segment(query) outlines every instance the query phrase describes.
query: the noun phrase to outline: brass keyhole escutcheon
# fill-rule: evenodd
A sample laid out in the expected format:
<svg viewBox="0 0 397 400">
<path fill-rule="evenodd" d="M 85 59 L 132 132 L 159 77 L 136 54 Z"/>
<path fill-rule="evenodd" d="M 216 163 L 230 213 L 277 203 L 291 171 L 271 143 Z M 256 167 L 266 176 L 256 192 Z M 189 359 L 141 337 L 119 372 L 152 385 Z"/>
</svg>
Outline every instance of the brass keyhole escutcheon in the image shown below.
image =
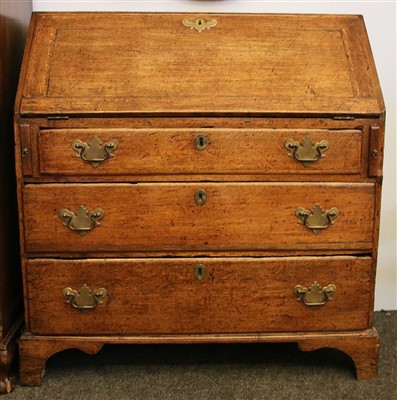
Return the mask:
<svg viewBox="0 0 397 400">
<path fill-rule="evenodd" d="M 201 151 L 206 149 L 208 144 L 208 139 L 206 135 L 200 135 L 195 138 L 195 142 L 197 150 Z"/>
<path fill-rule="evenodd" d="M 199 189 L 195 192 L 194 197 L 195 201 L 198 206 L 203 206 L 206 202 L 207 198 L 207 194 L 206 194 L 205 190 L 201 189 Z"/>
<path fill-rule="evenodd" d="M 208 21 L 204 21 L 206 20 L 199 18 L 194 21 L 190 21 L 186 19 L 182 20 L 182 24 L 186 27 L 190 29 L 193 29 L 200 33 L 204 30 L 209 29 L 217 25 L 217 21 L 216 19 L 212 19 Z"/>
<path fill-rule="evenodd" d="M 204 265 L 202 264 L 197 264 L 194 269 L 194 275 L 195 279 L 199 281 L 203 281 L 205 279 L 206 273 L 206 269 Z"/>
</svg>

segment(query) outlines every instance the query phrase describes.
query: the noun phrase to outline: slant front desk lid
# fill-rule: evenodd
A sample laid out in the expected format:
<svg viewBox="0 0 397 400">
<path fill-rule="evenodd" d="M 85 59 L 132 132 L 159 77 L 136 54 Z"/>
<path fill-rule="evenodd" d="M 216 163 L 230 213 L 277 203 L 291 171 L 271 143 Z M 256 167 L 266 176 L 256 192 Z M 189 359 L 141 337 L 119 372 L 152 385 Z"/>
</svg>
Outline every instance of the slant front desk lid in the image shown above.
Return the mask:
<svg viewBox="0 0 397 400">
<path fill-rule="evenodd" d="M 33 17 L 27 45 L 17 101 L 16 112 L 25 115 L 99 115 L 103 114 L 210 115 L 216 114 L 233 115 L 361 115 L 378 115 L 383 112 L 384 106 L 369 43 L 362 18 L 358 16 L 236 14 L 156 14 L 116 13 L 35 13 Z"/>
</svg>

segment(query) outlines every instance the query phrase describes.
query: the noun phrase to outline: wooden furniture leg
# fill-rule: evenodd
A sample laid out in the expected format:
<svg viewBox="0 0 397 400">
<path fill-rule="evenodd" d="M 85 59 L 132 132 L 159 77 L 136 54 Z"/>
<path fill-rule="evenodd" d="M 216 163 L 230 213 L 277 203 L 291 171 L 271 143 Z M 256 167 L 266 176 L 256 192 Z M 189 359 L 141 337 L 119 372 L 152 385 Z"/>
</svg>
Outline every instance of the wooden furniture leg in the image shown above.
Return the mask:
<svg viewBox="0 0 397 400">
<path fill-rule="evenodd" d="M 20 344 L 20 381 L 22 385 L 26 385 L 33 386 L 40 385 L 45 372 L 45 365 L 49 357 L 61 351 L 69 349 L 78 349 L 89 354 L 95 354 L 103 348 L 103 343 L 96 342 L 91 343 L 87 341 L 82 341 L 70 339 L 62 340 L 51 338 L 47 340 L 44 338 L 40 338 L 40 340 L 32 340 L 32 336 L 28 334 L 21 335 Z"/>
<path fill-rule="evenodd" d="M 300 349 L 304 351 L 311 351 L 323 348 L 334 348 L 344 352 L 351 357 L 355 364 L 357 372 L 357 379 L 361 380 L 375 378 L 377 373 L 379 342 L 379 337 L 375 329 L 366 329 L 368 330 L 354 332 L 316 333 L 279 333 L 245 334 L 228 334 L 220 335 L 206 334 L 174 335 L 147 335 L 125 336 L 93 336 L 89 337 L 79 336 L 37 336 L 26 333 L 20 338 L 20 380 L 23 385 L 40 385 L 47 359 L 55 353 L 68 349 L 78 349 L 89 354 L 95 354 L 106 344 L 155 344 L 165 343 L 169 344 L 214 343 L 271 343 L 282 342 L 286 343 L 297 342 Z"/>
<path fill-rule="evenodd" d="M 15 382 L 15 377 L 10 375 L 10 369 L 13 358 L 14 358 L 16 345 L 15 342 L 11 342 L 5 349 L 0 349 L 0 394 L 4 394 L 8 393 L 13 389 Z"/>
<path fill-rule="evenodd" d="M 379 337 L 375 329 L 371 329 L 362 334 L 344 335 L 335 335 L 335 337 L 321 337 L 306 338 L 298 342 L 299 348 L 304 351 L 311 351 L 323 348 L 334 348 L 344 352 L 352 359 L 355 364 L 357 376 L 358 380 L 376 379 L 377 374 L 379 347 Z"/>
</svg>

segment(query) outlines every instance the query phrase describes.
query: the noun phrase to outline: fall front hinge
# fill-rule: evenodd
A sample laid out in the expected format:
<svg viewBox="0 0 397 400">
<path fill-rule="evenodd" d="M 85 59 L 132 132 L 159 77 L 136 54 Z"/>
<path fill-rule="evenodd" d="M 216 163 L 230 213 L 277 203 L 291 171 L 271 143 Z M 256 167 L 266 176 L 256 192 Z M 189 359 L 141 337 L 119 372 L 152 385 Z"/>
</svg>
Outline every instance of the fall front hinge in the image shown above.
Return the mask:
<svg viewBox="0 0 397 400">
<path fill-rule="evenodd" d="M 47 120 L 67 120 L 70 118 L 67 116 L 49 116 L 48 115 Z"/>
<path fill-rule="evenodd" d="M 336 120 L 353 120 L 356 118 L 353 116 L 345 115 L 347 116 L 333 116 L 333 119 Z"/>
</svg>

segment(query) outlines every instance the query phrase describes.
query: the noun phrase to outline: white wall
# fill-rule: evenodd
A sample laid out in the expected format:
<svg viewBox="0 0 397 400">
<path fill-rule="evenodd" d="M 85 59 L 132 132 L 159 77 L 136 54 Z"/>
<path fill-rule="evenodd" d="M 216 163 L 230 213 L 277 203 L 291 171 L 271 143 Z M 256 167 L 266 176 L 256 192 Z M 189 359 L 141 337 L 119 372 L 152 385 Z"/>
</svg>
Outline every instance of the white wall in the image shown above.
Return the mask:
<svg viewBox="0 0 397 400">
<path fill-rule="evenodd" d="M 209 0 L 147 1 L 99 1 L 89 0 L 83 1 L 33 0 L 33 11 L 161 11 L 165 12 L 182 11 L 202 13 L 209 12 L 255 12 L 302 13 L 362 14 L 365 20 L 385 100 L 387 110 L 385 156 L 380 239 L 376 294 L 375 301 L 375 309 L 397 309 L 396 247 L 396 171 L 396 22 L 396 3 L 392 1 L 346 1 L 342 0 L 324 1 L 255 1 L 233 0 L 213 1 Z"/>
</svg>

